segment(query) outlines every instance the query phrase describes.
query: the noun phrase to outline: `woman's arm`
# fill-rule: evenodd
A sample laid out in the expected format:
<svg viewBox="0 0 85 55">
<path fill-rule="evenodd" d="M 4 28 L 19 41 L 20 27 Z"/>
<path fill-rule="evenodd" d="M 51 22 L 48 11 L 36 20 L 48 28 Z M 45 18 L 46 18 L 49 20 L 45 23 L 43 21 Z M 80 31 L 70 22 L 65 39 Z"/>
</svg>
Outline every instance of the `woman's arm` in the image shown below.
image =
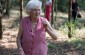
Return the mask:
<svg viewBox="0 0 85 55">
<path fill-rule="evenodd" d="M 21 24 L 18 32 L 17 41 L 17 46 L 19 50 L 21 47 L 21 43 L 22 31 Z"/>
<path fill-rule="evenodd" d="M 58 35 L 57 31 L 54 30 L 51 26 L 48 20 L 46 19 L 44 20 L 43 21 L 43 25 L 45 25 L 47 33 L 53 38 L 51 39 L 57 40 L 58 36 L 57 33 Z"/>
<path fill-rule="evenodd" d="M 48 27 L 47 28 L 47 33 L 53 38 L 51 39 L 57 40 L 58 37 L 57 36 L 56 32 L 52 27 L 52 29 Z"/>
<path fill-rule="evenodd" d="M 17 41 L 17 46 L 19 51 L 21 55 L 25 55 L 22 47 L 21 44 L 22 32 L 23 32 L 21 24 L 18 32 Z"/>
</svg>

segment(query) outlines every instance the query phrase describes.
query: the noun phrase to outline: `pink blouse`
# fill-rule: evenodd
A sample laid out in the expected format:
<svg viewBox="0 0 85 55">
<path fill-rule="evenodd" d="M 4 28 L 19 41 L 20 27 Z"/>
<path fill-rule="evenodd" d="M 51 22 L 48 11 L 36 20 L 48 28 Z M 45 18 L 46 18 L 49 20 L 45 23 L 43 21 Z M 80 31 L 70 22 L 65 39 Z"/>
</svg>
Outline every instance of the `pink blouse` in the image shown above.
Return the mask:
<svg viewBox="0 0 85 55">
<path fill-rule="evenodd" d="M 38 21 L 36 27 L 34 31 L 32 31 L 32 23 L 29 17 L 26 17 L 22 19 L 21 24 L 23 31 L 23 35 L 21 41 L 21 45 L 24 51 L 25 55 L 47 55 L 47 49 L 48 51 L 47 45 L 46 38 L 45 40 L 46 35 L 45 28 L 44 28 L 42 23 L 42 19 L 46 19 L 41 17 L 37 19 L 39 20 Z"/>
</svg>

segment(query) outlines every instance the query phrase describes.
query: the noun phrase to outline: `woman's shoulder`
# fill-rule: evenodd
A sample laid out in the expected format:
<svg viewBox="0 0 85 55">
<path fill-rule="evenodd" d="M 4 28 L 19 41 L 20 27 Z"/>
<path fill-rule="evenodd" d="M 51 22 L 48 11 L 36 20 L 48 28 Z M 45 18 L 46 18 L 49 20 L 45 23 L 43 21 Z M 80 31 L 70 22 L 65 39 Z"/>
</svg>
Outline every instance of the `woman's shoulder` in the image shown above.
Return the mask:
<svg viewBox="0 0 85 55">
<path fill-rule="evenodd" d="M 27 16 L 25 17 L 24 16 L 21 20 L 21 21 L 25 21 L 30 18 Z"/>
<path fill-rule="evenodd" d="M 28 17 L 30 16 L 26 16 L 21 19 L 23 20 L 30 18 Z"/>
<path fill-rule="evenodd" d="M 44 20 L 48 20 L 44 17 L 40 17 L 40 19 Z"/>
<path fill-rule="evenodd" d="M 49 22 L 46 18 L 42 17 L 41 16 L 41 21 L 44 23 L 48 23 Z"/>
</svg>

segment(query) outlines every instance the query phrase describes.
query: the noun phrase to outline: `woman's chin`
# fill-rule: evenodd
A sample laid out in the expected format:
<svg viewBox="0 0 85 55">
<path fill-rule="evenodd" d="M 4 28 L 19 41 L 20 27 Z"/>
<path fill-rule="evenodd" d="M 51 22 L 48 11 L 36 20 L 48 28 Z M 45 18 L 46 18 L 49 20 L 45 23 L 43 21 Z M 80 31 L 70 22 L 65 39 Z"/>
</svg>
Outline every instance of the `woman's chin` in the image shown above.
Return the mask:
<svg viewBox="0 0 85 55">
<path fill-rule="evenodd" d="M 39 18 L 41 16 L 35 16 L 35 18 Z"/>
</svg>

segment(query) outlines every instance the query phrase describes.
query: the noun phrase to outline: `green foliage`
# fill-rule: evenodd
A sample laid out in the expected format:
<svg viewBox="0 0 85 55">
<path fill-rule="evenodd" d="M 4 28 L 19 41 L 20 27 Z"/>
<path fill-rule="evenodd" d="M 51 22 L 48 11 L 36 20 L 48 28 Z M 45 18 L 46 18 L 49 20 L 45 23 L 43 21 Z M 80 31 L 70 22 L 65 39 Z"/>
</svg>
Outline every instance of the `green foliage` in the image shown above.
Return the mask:
<svg viewBox="0 0 85 55">
<path fill-rule="evenodd" d="M 18 0 L 12 0 L 11 2 L 12 6 L 19 6 L 20 5 L 20 1 Z M 23 0 L 23 4 L 25 7 L 26 4 L 29 0 Z"/>
<path fill-rule="evenodd" d="M 67 2 L 70 0 L 57 0 L 57 5 L 58 3 L 57 8 L 58 10 L 63 12 L 67 12 L 68 11 L 68 7 L 69 3 Z M 85 10 L 85 0 L 77 0 L 80 8 L 80 10 Z"/>
<path fill-rule="evenodd" d="M 58 10 L 63 12 L 68 10 L 68 6 L 67 3 L 68 5 L 68 0 L 57 0 L 57 5 L 58 3 L 57 8 Z"/>
<path fill-rule="evenodd" d="M 76 28 L 78 28 L 79 22 L 77 21 L 74 22 L 72 19 L 70 22 L 67 22 L 58 29 L 62 31 L 66 34 L 68 34 L 68 30 L 69 32 L 68 27 L 72 28 L 71 29 L 71 35 L 74 36 L 75 36 Z"/>
<path fill-rule="evenodd" d="M 70 0 L 57 0 L 54 5 L 58 4 L 57 5 L 57 8 L 59 11 L 66 12 L 68 11 L 68 7 L 69 3 L 67 2 Z M 85 0 L 78 0 L 79 6 L 80 6 L 80 10 L 85 10 Z M 20 3 L 19 0 L 11 0 L 12 7 L 13 6 L 19 6 Z M 24 4 L 23 2 L 24 7 L 29 0 L 23 0 Z M 55 8 L 53 9 L 56 9 L 56 5 Z M 39 0 L 41 1 L 43 0 Z"/>
<path fill-rule="evenodd" d="M 81 10 L 85 10 L 85 0 L 78 0 L 79 6 Z"/>
<path fill-rule="evenodd" d="M 19 4 L 19 0 L 12 0 L 11 2 L 12 6 L 19 6 L 20 2 Z"/>
<path fill-rule="evenodd" d="M 71 38 L 68 42 L 72 44 L 72 46 L 78 50 L 82 50 L 85 49 L 84 45 L 85 47 L 85 41 L 81 39 L 73 37 L 74 38 Z"/>
<path fill-rule="evenodd" d="M 68 40 L 67 41 L 54 44 L 55 43 L 50 43 L 49 46 L 48 44 L 49 52 L 55 52 L 56 50 L 57 54 L 57 55 L 61 54 L 62 55 L 68 55 L 65 53 L 69 52 L 68 53 L 70 52 L 71 54 L 71 50 L 73 52 L 77 52 L 84 51 L 85 49 L 85 40 L 73 37 Z"/>
<path fill-rule="evenodd" d="M 48 48 L 56 48 L 56 45 L 50 44 L 49 43 Z"/>
</svg>

